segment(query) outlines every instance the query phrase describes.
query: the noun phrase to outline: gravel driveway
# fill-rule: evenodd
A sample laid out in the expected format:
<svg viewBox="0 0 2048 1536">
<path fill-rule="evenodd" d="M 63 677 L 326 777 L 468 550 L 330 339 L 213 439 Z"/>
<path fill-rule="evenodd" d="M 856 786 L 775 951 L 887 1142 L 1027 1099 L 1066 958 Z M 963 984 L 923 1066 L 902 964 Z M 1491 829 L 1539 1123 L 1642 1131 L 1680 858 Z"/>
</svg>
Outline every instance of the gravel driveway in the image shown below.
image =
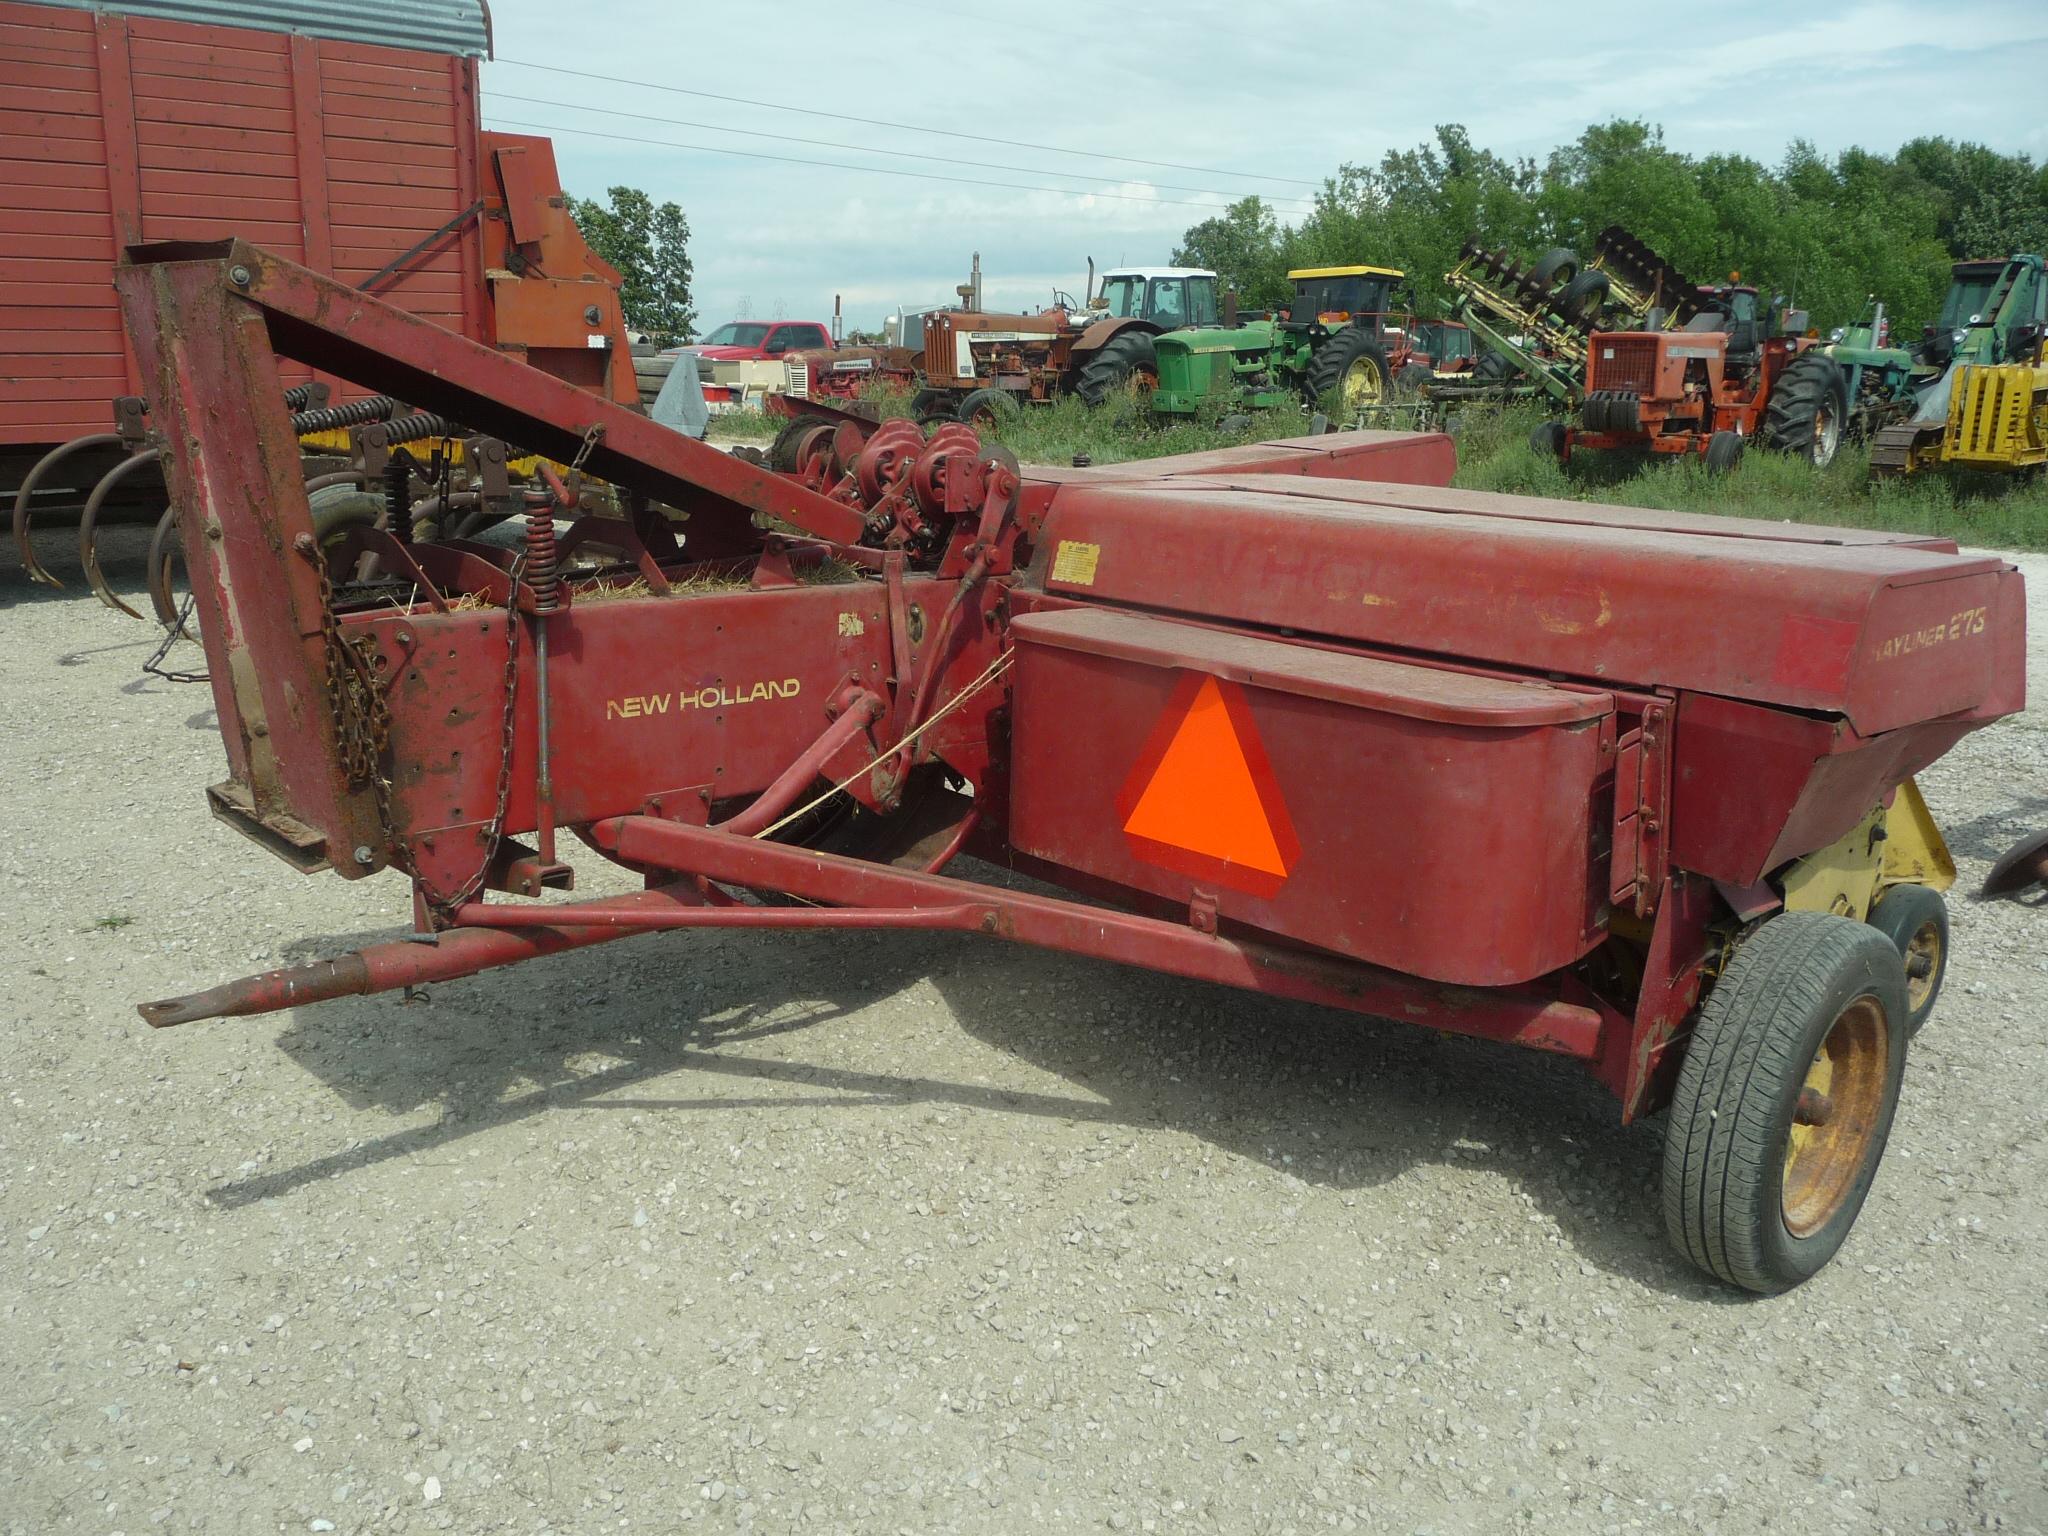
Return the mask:
<svg viewBox="0 0 2048 1536">
<path fill-rule="evenodd" d="M 222 765 L 206 690 L 142 677 L 153 635 L 86 596 L 51 540 L 67 591 L 48 595 L 0 556 L 1 1018 L 7 1024 L 7 1103 L 0 1115 L 0 1533 L 808 1530 L 857 1532 L 1190 1531 L 1885 1533 L 2048 1529 L 2048 1093 L 2048 913 L 1957 900 L 1949 994 L 1915 1052 L 1890 1156 L 1839 1263 L 1791 1296 L 1754 1301 L 1705 1282 L 1667 1250 L 1656 1197 L 1661 1121 L 1622 1130 L 1609 1100 L 1562 1061 L 951 935 L 651 936 L 445 986 L 411 1005 L 381 997 L 151 1034 L 133 1003 L 396 933 L 405 914 L 399 880 L 302 879 L 209 817 L 200 792 Z M 1968 740 L 1923 781 L 1971 889 L 1999 849 L 2048 818 L 2048 706 Z M 2036 692 L 2048 691 L 2048 559 L 2031 556 Z M 132 590 L 140 541 L 121 537 L 109 573 Z"/>
</svg>

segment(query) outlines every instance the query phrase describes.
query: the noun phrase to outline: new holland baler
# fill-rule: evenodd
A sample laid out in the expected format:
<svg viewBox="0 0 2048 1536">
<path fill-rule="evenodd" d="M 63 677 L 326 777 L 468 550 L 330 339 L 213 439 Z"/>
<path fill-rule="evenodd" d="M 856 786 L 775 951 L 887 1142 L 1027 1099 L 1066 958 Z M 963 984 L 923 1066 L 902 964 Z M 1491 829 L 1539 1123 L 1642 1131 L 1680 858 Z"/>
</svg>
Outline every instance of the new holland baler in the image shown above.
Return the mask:
<svg viewBox="0 0 2048 1536">
<path fill-rule="evenodd" d="M 159 1027 L 437 981 L 656 929 L 890 927 L 978 934 L 1526 1046 L 1579 1060 L 1634 1118 L 1667 1107 L 1665 1209 L 1679 1250 L 1735 1285 L 1779 1291 L 1818 1271 L 1842 1243 L 1878 1166 L 1915 1030 L 1941 987 L 1948 860 L 1911 775 L 2024 700 L 2022 579 L 2006 562 L 1933 540 L 1492 496 L 1449 489 L 1452 448 L 1440 435 L 1355 432 L 1101 469 L 1025 470 L 961 425 L 807 423 L 771 472 L 245 244 L 131 250 L 118 287 L 153 399 L 229 765 L 214 810 L 303 870 L 400 871 L 412 888 L 411 937 L 141 1007 Z M 289 358 L 605 484 L 607 508 L 573 484 L 485 503 L 517 537 L 448 536 L 426 504 L 315 531 L 280 377 Z M 644 876 L 635 895 L 573 900 L 573 852 Z M 976 877 L 977 861 L 1033 875 L 1055 894 Z"/>
</svg>

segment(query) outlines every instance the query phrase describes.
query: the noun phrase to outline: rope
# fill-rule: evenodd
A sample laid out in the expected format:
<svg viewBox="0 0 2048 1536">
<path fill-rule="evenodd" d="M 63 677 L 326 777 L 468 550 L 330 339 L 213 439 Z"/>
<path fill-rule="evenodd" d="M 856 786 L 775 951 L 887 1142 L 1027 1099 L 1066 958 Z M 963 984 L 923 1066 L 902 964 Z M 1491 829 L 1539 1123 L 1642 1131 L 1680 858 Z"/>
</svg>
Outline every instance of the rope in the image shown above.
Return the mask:
<svg viewBox="0 0 2048 1536">
<path fill-rule="evenodd" d="M 912 743 L 1008 670 L 1014 659 L 1014 652 L 1004 651 L 962 690 L 896 743 L 891 752 L 898 751 Z M 834 785 L 810 801 L 754 835 L 755 839 L 764 839 L 805 816 L 837 795 L 873 768 L 872 762 Z"/>
</svg>

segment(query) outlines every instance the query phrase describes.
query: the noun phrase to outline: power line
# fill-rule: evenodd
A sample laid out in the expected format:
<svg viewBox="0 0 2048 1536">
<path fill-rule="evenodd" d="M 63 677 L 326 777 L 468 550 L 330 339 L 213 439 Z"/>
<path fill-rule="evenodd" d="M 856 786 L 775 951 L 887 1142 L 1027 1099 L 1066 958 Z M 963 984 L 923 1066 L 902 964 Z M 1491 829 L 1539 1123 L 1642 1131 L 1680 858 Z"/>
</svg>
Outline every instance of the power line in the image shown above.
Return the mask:
<svg viewBox="0 0 2048 1536">
<path fill-rule="evenodd" d="M 702 122 L 568 102 L 488 92 L 487 97 L 501 105 L 538 106 L 591 112 L 652 123 L 721 132 L 823 148 L 977 168 L 1124 184 L 1133 179 L 992 162 L 897 150 L 730 127 L 721 123 Z M 1216 188 L 1149 182 L 1156 187 L 1229 199 L 1238 195 Z M 1313 207 L 1312 199 L 1267 199 L 1268 203 L 1291 202 L 1304 211 Z"/>
<path fill-rule="evenodd" d="M 1207 175 L 1317 187 L 1321 183 L 1315 180 L 1236 171 L 1177 162 L 1167 162 L 1091 150 L 1076 149 L 899 122 L 683 88 L 657 82 L 633 80 L 549 64 L 498 57 L 493 63 L 566 75 L 612 85 L 625 85 L 711 100 L 906 131 L 939 135 L 1000 145 L 1161 168 L 1190 171 Z"/>
<path fill-rule="evenodd" d="M 1147 198 L 1114 192 L 1049 187 L 881 167 L 867 166 L 625 135 L 553 124 L 530 123 L 501 117 L 496 126 L 554 134 L 565 133 L 638 145 L 670 148 L 862 173 L 943 182 L 976 187 L 1030 191 L 1079 198 L 1101 198 L 1136 202 L 1152 206 L 1183 206 L 1203 209 L 1213 213 L 1224 212 L 1224 205 L 1180 199 Z"/>
</svg>

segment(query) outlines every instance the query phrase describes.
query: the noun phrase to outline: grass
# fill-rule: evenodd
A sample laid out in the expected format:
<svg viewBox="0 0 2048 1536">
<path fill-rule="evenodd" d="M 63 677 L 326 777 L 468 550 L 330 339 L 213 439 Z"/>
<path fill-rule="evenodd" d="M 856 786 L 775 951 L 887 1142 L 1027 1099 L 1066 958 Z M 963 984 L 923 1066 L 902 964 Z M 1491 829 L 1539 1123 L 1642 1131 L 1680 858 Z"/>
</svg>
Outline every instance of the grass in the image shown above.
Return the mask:
<svg viewBox="0 0 2048 1536">
<path fill-rule="evenodd" d="M 1709 475 L 1696 460 L 1662 462 L 1620 453 L 1585 453 L 1567 469 L 1529 447 L 1527 438 L 1542 415 L 1529 407 L 1493 411 L 1466 409 L 1453 421 L 1461 463 L 1453 484 L 1467 488 L 1711 514 L 1945 536 L 1966 543 L 2021 549 L 2048 549 L 2048 482 L 1989 476 L 1918 475 L 1913 480 L 1871 480 L 1866 448 L 1847 443 L 1825 471 L 1781 455 L 1752 450 L 1729 475 Z"/>
<path fill-rule="evenodd" d="M 135 920 L 130 914 L 119 913 L 102 916 L 94 920 L 93 928 L 104 931 L 118 931 L 132 924 Z"/>
<path fill-rule="evenodd" d="M 1567 469 L 1528 447 L 1529 433 L 1544 416 L 1535 407 L 1525 405 L 1502 408 L 1467 406 L 1447 423 L 1457 440 L 1459 465 L 1453 484 L 1465 488 L 1709 514 L 1936 535 L 1971 544 L 2026 550 L 2048 549 L 2048 477 L 1919 475 L 1876 482 L 1869 477 L 1867 449 L 1847 443 L 1826 471 L 1768 451 L 1750 451 L 1732 473 L 1710 476 L 1696 459 L 1666 460 L 1619 453 L 1584 453 Z M 1257 412 L 1226 430 L 1227 407 L 1211 406 L 1190 421 L 1154 419 L 1132 392 L 1092 410 L 1070 395 L 1047 405 L 1025 406 L 998 424 L 994 435 L 1026 464 L 1065 465 L 1081 454 L 1099 465 L 1192 452 L 1305 434 L 1308 416 L 1295 408 Z M 713 418 L 715 435 L 772 437 L 776 422 L 758 412 L 740 412 Z M 863 396 L 887 416 L 909 416 L 910 391 L 876 385 Z"/>
</svg>

